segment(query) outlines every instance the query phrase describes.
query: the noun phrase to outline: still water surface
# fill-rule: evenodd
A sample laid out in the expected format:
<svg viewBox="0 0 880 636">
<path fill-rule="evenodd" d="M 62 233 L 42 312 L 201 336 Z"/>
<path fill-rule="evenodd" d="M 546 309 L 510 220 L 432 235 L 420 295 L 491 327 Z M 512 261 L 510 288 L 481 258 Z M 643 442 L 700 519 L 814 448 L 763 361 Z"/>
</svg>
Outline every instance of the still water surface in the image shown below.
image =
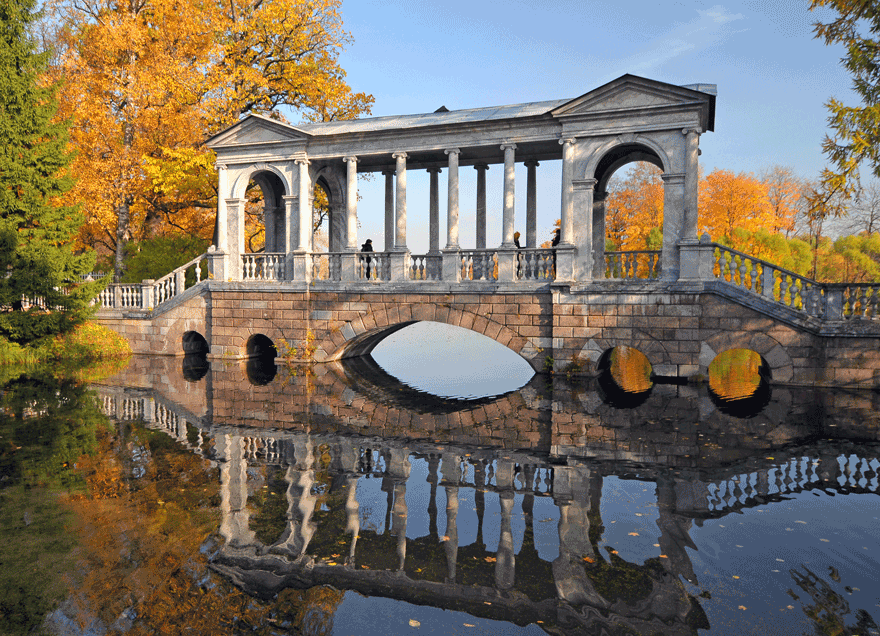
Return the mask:
<svg viewBox="0 0 880 636">
<path fill-rule="evenodd" d="M 878 486 L 880 436 L 876 394 L 770 388 L 730 365 L 707 387 L 679 386 L 645 374 L 644 363 L 633 352 L 620 351 L 607 360 L 617 379 L 573 380 L 541 378 L 485 349 L 481 341 L 458 341 L 455 333 L 425 326 L 397 333 L 373 353 L 375 358 L 318 367 L 314 372 L 175 359 L 133 359 L 126 369 L 90 387 L 76 379 L 14 377 L 4 384 L 0 417 L 0 632 L 86 634 L 222 633 L 261 634 L 880 634 L 880 550 Z M 726 400 L 717 378 L 725 372 L 737 386 Z"/>
</svg>

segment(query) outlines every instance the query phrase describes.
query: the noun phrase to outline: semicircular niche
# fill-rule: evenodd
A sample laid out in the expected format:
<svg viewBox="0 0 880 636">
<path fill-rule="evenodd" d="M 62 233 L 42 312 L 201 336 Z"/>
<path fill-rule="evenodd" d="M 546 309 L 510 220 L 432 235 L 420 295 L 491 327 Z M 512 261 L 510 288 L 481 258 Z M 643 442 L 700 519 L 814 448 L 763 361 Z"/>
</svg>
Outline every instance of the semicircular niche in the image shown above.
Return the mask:
<svg viewBox="0 0 880 636">
<path fill-rule="evenodd" d="M 519 389 L 533 377 L 534 371 L 522 357 L 494 340 L 465 328 L 429 321 L 421 321 L 413 324 L 390 335 L 375 347 L 370 355 L 382 369 L 406 385 L 427 393 L 445 398 L 472 399 L 501 395 Z"/>
</svg>

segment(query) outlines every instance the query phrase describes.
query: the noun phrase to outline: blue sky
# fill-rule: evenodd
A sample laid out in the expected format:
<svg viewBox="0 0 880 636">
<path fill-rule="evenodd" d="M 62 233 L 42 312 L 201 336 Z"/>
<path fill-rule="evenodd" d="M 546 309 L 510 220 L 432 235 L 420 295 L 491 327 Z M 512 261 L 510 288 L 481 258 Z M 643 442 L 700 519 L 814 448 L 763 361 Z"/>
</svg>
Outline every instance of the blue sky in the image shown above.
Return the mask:
<svg viewBox="0 0 880 636">
<path fill-rule="evenodd" d="M 674 84 L 709 83 L 718 84 L 716 131 L 701 136 L 701 165 L 706 172 L 718 168 L 754 173 L 775 164 L 790 166 L 801 176 L 814 177 L 824 164 L 820 146 L 827 124 L 824 104 L 832 95 L 854 104 L 849 77 L 841 67 L 842 47 L 829 47 L 813 38 L 812 25 L 820 15 L 808 12 L 808 0 L 742 0 L 722 3 L 694 0 L 671 2 L 615 2 L 580 0 L 431 1 L 415 0 L 345 0 L 342 9 L 344 24 L 354 39 L 340 58 L 352 88 L 375 95 L 374 116 L 430 112 L 442 105 L 454 109 L 577 97 L 627 72 Z M 408 174 L 409 245 L 414 254 L 427 251 L 427 174 Z M 548 237 L 559 206 L 559 162 L 547 162 L 539 168 L 539 235 Z M 371 237 L 380 249 L 382 244 L 381 210 L 383 203 L 381 176 L 360 185 L 361 238 Z M 500 243 L 501 174 L 497 168 L 489 171 L 489 247 Z M 462 169 L 462 246 L 472 247 L 475 176 Z M 517 166 L 517 229 L 524 232 L 525 168 Z M 441 176 L 441 217 L 445 204 L 445 174 Z"/>
</svg>

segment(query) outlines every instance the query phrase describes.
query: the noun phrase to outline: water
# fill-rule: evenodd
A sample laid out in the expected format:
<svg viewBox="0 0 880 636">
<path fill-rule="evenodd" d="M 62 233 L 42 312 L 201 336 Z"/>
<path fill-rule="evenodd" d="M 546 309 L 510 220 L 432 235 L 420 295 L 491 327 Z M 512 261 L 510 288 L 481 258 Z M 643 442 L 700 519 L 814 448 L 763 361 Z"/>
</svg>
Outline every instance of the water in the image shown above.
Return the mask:
<svg viewBox="0 0 880 636">
<path fill-rule="evenodd" d="M 748 380 L 724 398 L 727 388 L 682 386 L 625 369 L 598 381 L 533 378 L 511 358 L 502 372 L 477 367 L 474 342 L 470 358 L 432 365 L 439 389 L 423 369 L 431 345 L 422 332 L 416 358 L 400 342 L 368 359 L 291 372 L 282 367 L 136 358 L 124 371 L 91 387 L 47 376 L 9 380 L 0 399 L 0 633 L 25 633 L 42 628 L 52 633 L 559 634 L 605 633 L 670 634 L 877 634 L 880 617 L 878 469 L 880 423 L 874 394 L 783 389 Z M 453 334 L 444 334 L 439 349 L 454 347 Z M 469 375 L 458 387 L 449 378 Z"/>
</svg>

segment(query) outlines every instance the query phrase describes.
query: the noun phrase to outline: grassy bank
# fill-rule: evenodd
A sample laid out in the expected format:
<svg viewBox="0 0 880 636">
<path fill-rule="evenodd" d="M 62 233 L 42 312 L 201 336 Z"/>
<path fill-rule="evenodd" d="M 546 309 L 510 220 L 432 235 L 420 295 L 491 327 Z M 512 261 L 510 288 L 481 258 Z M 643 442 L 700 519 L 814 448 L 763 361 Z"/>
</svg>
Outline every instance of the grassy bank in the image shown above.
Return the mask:
<svg viewBox="0 0 880 636">
<path fill-rule="evenodd" d="M 125 339 L 114 332 L 96 323 L 87 322 L 66 333 L 41 339 L 26 345 L 17 344 L 0 337 L 0 365 L 26 365 L 39 363 L 62 362 L 66 364 L 80 364 L 128 357 L 131 353 L 130 347 Z"/>
</svg>

